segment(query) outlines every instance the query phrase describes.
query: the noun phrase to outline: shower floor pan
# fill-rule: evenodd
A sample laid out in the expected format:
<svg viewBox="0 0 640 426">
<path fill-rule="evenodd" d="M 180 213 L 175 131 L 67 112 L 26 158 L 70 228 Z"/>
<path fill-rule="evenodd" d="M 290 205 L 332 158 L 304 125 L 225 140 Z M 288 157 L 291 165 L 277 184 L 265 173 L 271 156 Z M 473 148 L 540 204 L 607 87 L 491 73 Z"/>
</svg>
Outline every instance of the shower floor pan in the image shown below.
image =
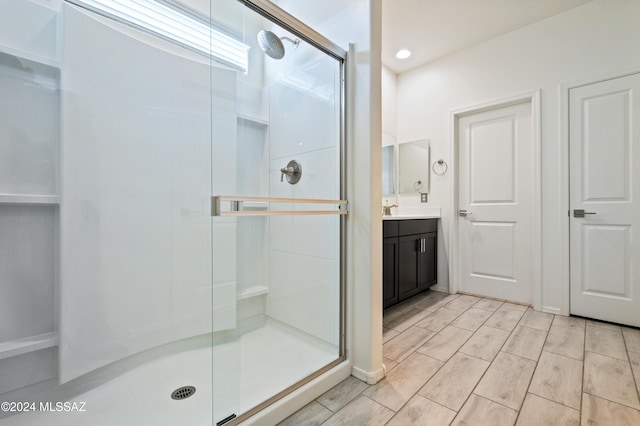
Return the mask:
<svg viewBox="0 0 640 426">
<path fill-rule="evenodd" d="M 216 395 L 215 409 L 226 412 L 215 413 L 216 421 L 234 413 L 241 414 L 337 358 L 337 348 L 326 343 L 302 334 L 276 321 L 268 320 L 264 326 L 245 334 L 238 340 L 207 348 L 187 351 L 163 357 L 144 364 L 65 401 L 83 403 L 83 411 L 66 411 L 27 412 L 0 419 L 0 426 L 111 426 L 116 425 L 155 426 L 185 424 L 197 426 L 212 425 L 212 394 Z M 182 400 L 171 400 L 171 393 L 176 389 L 186 385 L 196 387 L 194 395 Z M 50 401 L 60 401 L 54 389 L 50 394 Z M 216 367 L 223 365 L 214 372 L 211 367 L 214 362 Z"/>
</svg>

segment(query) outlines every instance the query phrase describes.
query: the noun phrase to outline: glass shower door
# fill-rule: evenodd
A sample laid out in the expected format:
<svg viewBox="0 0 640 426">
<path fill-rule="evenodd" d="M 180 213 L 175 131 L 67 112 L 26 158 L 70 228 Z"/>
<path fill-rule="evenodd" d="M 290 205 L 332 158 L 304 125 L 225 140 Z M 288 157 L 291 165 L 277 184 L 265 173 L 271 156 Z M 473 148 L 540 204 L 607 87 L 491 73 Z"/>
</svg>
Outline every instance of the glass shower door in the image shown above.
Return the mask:
<svg viewBox="0 0 640 426">
<path fill-rule="evenodd" d="M 167 7 L 156 1 L 76 1 L 63 3 L 61 94 L 62 120 L 60 235 L 61 240 L 60 283 L 59 378 L 65 389 L 92 389 L 86 395 L 88 407 L 115 407 L 106 414 L 94 408 L 77 418 L 79 424 L 99 424 L 98 419 L 111 424 L 131 424 L 140 417 L 136 424 L 211 424 L 212 247 L 209 202 L 211 191 L 211 76 L 208 5 L 197 20 L 181 9 Z M 204 25 L 206 33 L 204 52 L 178 38 L 197 33 Z M 183 401 L 172 400 L 172 391 L 186 385 L 197 388 L 193 397 Z M 227 81 L 235 81 L 235 71 L 225 70 Z M 169 31 L 178 25 L 181 29 L 177 35 Z"/>
<path fill-rule="evenodd" d="M 235 424 L 340 361 L 343 355 L 342 332 L 342 247 L 343 223 L 347 208 L 342 182 L 343 57 L 318 46 L 312 35 L 295 31 L 297 21 L 267 2 L 242 2 L 228 0 L 212 3 L 213 20 L 226 16 L 221 22 L 242 22 L 242 42 L 249 47 L 247 71 L 236 71 L 235 83 L 215 78 L 219 63 L 212 61 L 212 135 L 213 329 L 213 388 L 214 422 Z M 278 23 L 264 17 L 260 7 L 268 7 L 268 15 L 278 17 Z M 229 102 L 235 90 L 235 105 Z"/>
<path fill-rule="evenodd" d="M 8 425 L 68 424 L 206 425 L 238 422 L 343 360 L 343 227 L 347 209 L 343 181 L 343 82 L 344 52 L 267 1 L 231 0 L 26 0 L 0 3 L 0 20 L 13 23 L 0 28 L 0 85 L 8 95 L 1 103 L 0 246 L 2 270 L 0 345 L 0 396 L 7 401 L 86 402 L 85 413 L 24 413 L 9 417 Z"/>
</svg>

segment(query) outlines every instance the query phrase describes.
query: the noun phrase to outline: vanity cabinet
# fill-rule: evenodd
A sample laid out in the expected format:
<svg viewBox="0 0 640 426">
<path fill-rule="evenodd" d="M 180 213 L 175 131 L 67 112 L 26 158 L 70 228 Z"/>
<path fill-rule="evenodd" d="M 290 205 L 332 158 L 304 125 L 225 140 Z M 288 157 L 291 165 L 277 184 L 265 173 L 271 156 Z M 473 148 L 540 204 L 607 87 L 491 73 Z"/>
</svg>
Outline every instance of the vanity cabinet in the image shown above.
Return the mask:
<svg viewBox="0 0 640 426">
<path fill-rule="evenodd" d="M 383 308 L 387 308 L 429 288 L 437 282 L 437 219 L 407 219 L 403 220 L 383 220 Z"/>
</svg>

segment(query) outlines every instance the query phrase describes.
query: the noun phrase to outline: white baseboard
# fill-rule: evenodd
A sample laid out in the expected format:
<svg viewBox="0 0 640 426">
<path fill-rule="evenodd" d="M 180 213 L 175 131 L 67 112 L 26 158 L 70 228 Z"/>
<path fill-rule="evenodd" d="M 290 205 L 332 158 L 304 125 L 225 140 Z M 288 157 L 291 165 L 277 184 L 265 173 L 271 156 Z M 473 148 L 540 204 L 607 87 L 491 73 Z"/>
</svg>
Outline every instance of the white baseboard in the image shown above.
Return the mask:
<svg viewBox="0 0 640 426">
<path fill-rule="evenodd" d="M 430 286 L 430 290 L 446 293 L 449 293 L 449 289 L 448 286 L 444 285 L 437 284 L 431 287 Z"/>
<path fill-rule="evenodd" d="M 561 315 L 568 316 L 564 314 L 563 314 L 559 308 L 544 306 L 542 306 L 542 312 L 550 313 L 553 314 L 557 315 Z"/>
<path fill-rule="evenodd" d="M 354 366 L 351 371 L 351 375 L 358 379 L 367 383 L 368 384 L 372 385 L 377 383 L 385 377 L 385 369 L 382 365 L 378 370 L 372 371 L 366 371 Z"/>
</svg>

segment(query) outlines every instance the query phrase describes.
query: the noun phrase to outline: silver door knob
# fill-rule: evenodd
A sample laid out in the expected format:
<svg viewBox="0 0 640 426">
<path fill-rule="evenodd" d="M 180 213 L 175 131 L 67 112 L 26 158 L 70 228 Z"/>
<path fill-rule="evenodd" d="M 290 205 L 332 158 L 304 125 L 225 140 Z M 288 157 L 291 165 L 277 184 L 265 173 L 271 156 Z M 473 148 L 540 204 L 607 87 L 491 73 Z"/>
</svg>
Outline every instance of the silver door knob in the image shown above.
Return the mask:
<svg viewBox="0 0 640 426">
<path fill-rule="evenodd" d="M 473 213 L 466 211 L 468 210 L 459 210 L 458 212 L 459 216 L 464 217 L 468 216 L 466 215 L 470 215 Z"/>
</svg>

